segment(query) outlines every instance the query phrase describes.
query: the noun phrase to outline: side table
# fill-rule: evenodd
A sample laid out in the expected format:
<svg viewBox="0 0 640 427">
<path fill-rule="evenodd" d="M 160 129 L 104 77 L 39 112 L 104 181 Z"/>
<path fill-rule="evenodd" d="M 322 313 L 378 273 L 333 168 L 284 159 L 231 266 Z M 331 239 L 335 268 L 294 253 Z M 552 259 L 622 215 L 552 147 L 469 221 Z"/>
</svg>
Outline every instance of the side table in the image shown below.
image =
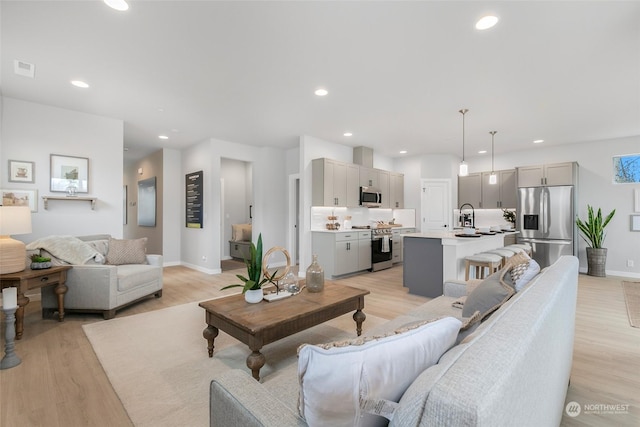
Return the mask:
<svg viewBox="0 0 640 427">
<path fill-rule="evenodd" d="M 29 302 L 29 298 L 24 295 L 25 292 L 32 289 L 39 289 L 46 286 L 55 286 L 55 292 L 58 298 L 59 320 L 61 323 L 64 319 L 64 295 L 67 291 L 66 280 L 67 272 L 73 266 L 55 266 L 47 269 L 37 270 L 32 270 L 28 268 L 20 272 L 4 274 L 0 275 L 0 288 L 13 287 L 17 287 L 18 301 L 18 307 L 16 313 L 16 339 L 21 339 L 23 334 L 24 320 L 24 308 Z"/>
</svg>

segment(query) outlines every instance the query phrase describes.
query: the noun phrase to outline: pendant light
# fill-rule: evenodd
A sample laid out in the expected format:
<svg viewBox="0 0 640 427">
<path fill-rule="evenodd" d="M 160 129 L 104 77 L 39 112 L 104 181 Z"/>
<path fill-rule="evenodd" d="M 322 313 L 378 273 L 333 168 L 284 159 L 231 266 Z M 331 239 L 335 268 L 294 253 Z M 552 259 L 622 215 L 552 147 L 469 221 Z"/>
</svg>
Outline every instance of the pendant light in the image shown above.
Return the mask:
<svg viewBox="0 0 640 427">
<path fill-rule="evenodd" d="M 468 166 L 464 159 L 465 149 L 464 151 L 465 133 L 465 115 L 468 111 L 468 109 L 462 109 L 458 111 L 462 114 L 463 119 L 462 134 L 462 160 L 459 166 L 459 176 L 468 176 Z"/>
<path fill-rule="evenodd" d="M 497 184 L 497 177 L 494 170 L 494 135 L 498 132 L 496 131 L 490 131 L 489 133 L 491 134 L 492 138 L 492 149 L 491 153 L 492 157 L 492 164 L 491 173 L 489 177 L 489 184 L 493 185 Z"/>
</svg>

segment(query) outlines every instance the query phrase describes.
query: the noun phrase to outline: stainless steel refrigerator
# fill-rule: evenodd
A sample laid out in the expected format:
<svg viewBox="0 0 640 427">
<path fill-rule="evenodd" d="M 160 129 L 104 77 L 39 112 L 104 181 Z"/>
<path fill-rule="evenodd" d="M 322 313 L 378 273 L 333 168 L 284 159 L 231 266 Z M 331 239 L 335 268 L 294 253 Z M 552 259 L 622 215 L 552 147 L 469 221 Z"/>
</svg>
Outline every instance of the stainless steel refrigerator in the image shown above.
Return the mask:
<svg viewBox="0 0 640 427">
<path fill-rule="evenodd" d="M 532 246 L 533 252 L 533 257 L 543 268 L 552 264 L 562 255 L 575 255 L 577 233 L 575 223 L 574 198 L 574 186 L 555 186 L 553 187 L 534 187 L 518 189 L 518 207 L 517 211 L 520 233 L 517 239 L 518 243 L 526 243 Z"/>
</svg>

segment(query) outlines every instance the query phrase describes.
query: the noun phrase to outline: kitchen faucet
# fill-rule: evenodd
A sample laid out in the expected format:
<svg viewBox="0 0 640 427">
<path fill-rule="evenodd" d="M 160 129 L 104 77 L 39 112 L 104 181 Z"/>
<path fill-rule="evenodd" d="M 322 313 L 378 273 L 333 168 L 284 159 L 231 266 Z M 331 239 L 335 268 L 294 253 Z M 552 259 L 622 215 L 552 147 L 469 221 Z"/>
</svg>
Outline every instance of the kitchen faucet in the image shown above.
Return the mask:
<svg viewBox="0 0 640 427">
<path fill-rule="evenodd" d="M 470 207 L 472 211 L 471 216 L 471 222 L 470 227 L 474 227 L 475 225 L 475 211 L 473 206 L 469 203 L 465 203 L 460 206 L 459 211 L 460 211 L 459 216 L 459 221 L 461 226 L 465 227 L 466 225 L 465 223 L 468 218 L 467 215 L 462 213 L 462 209 L 466 206 Z"/>
</svg>

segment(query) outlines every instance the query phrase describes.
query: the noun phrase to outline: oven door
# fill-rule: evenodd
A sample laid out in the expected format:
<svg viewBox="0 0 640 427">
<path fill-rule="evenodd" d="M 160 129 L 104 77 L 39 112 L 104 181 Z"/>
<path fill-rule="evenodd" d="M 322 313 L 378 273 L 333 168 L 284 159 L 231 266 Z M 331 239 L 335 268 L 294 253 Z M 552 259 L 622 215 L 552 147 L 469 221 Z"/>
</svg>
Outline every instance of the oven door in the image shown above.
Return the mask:
<svg viewBox="0 0 640 427">
<path fill-rule="evenodd" d="M 392 238 L 393 237 L 389 236 L 387 245 L 383 236 L 372 237 L 372 264 L 390 261 L 392 260 Z"/>
</svg>

